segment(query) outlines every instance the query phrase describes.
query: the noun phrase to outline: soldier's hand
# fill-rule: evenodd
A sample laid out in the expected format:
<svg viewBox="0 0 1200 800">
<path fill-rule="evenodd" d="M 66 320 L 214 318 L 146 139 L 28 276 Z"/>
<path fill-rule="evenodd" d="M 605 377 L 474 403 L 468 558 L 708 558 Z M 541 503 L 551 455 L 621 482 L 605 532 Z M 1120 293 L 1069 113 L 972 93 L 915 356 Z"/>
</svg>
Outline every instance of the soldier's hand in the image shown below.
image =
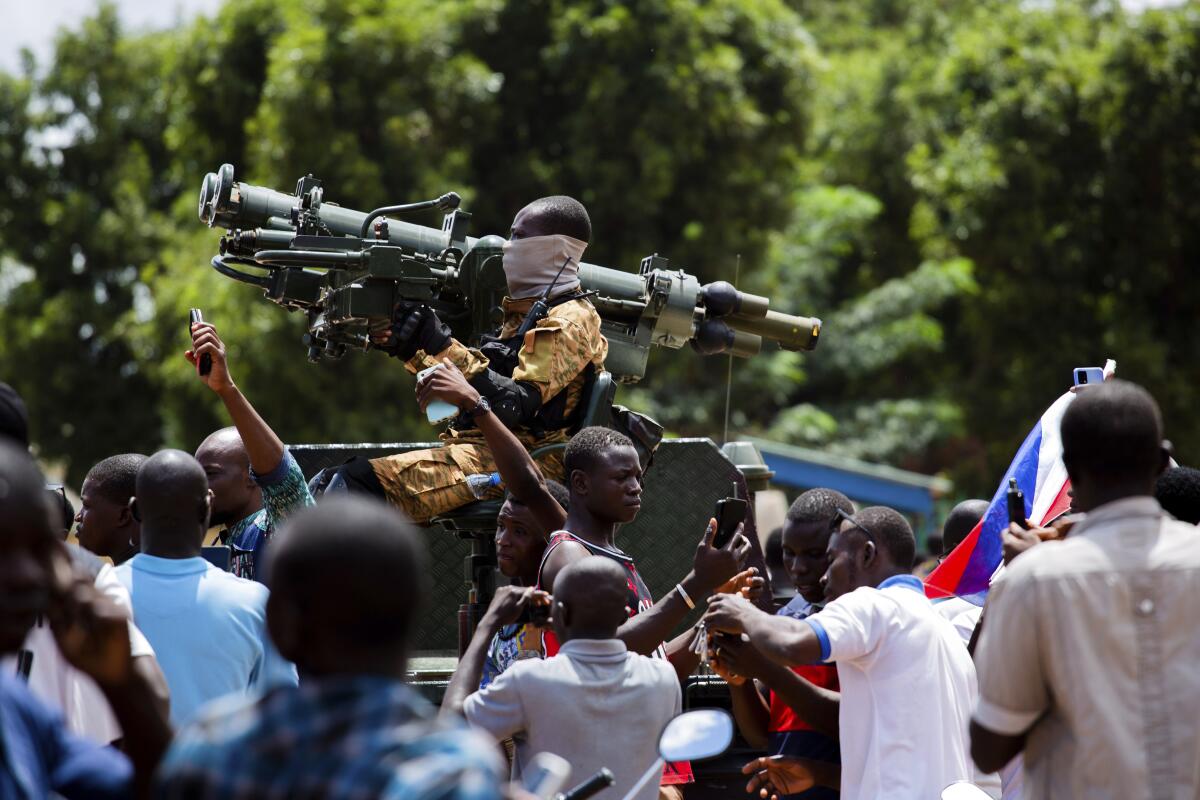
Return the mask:
<svg viewBox="0 0 1200 800">
<path fill-rule="evenodd" d="M 194 366 L 199 380 L 218 394 L 234 389 L 235 385 L 228 368 L 226 354 L 226 348 L 213 325 L 207 322 L 200 322 L 191 326 L 193 347 L 185 353 L 186 359 Z M 200 375 L 199 364 L 201 357 L 206 354 L 211 357 L 211 368 L 207 375 Z"/>
<path fill-rule="evenodd" d="M 407 345 L 418 332 L 425 318 L 419 312 L 422 307 L 421 303 L 404 300 L 395 303 L 390 319 L 377 319 L 370 323 L 369 338 L 374 346 L 395 357 L 411 358 L 411 355 L 405 356 L 403 351 L 407 351 Z"/>
<path fill-rule="evenodd" d="M 442 367 L 430 373 L 416 386 L 417 400 L 423 412 L 432 400 L 443 400 L 464 411 L 474 408 L 479 401 L 481 395 L 468 381 L 460 369 L 448 359 L 442 359 Z"/>
<path fill-rule="evenodd" d="M 402 301 L 395 306 L 391 327 L 386 332 L 378 328 L 372 331 L 371 338 L 376 347 L 406 361 L 414 357 L 421 349 L 428 355 L 438 355 L 449 345 L 452 335 L 449 327 L 426 305 L 409 301 Z"/>
</svg>

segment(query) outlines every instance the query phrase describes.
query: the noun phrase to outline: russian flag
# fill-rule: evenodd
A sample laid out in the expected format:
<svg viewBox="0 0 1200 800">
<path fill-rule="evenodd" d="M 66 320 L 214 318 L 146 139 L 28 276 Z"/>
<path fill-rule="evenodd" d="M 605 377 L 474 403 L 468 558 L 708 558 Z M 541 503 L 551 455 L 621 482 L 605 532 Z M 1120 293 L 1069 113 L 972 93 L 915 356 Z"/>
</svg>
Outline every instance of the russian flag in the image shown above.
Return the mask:
<svg viewBox="0 0 1200 800">
<path fill-rule="evenodd" d="M 982 606 L 992 578 L 1002 565 L 1002 531 L 1008 528 L 1007 493 L 1010 478 L 1014 477 L 1025 498 L 1026 518 L 1042 526 L 1070 507 L 1069 482 L 1063 461 L 1059 427 L 1062 417 L 1075 394 L 1067 391 L 1049 407 L 1026 438 L 999 484 L 986 514 L 977 526 L 942 562 L 926 579 L 926 592 L 930 599 L 956 595 Z"/>
</svg>

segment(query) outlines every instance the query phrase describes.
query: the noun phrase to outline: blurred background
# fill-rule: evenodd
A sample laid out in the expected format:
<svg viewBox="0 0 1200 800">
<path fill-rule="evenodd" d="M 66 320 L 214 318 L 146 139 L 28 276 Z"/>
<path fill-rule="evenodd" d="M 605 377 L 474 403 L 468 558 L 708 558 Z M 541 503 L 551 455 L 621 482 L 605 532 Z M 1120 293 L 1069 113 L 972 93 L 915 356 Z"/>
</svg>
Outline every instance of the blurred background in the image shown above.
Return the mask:
<svg viewBox="0 0 1200 800">
<path fill-rule="evenodd" d="M 412 379 L 394 362 L 373 354 L 315 366 L 305 362 L 304 323 L 208 268 L 219 235 L 196 221 L 196 197 L 202 176 L 223 162 L 236 164 L 238 178 L 288 192 L 305 172 L 323 179 L 327 200 L 362 209 L 458 191 L 474 215 L 472 234 L 506 233 L 514 213 L 533 197 L 566 192 L 588 205 L 596 232 L 586 260 L 631 271 L 654 251 L 707 282 L 724 278 L 772 298 L 772 307 L 825 319 L 821 346 L 812 354 L 777 352 L 733 363 L 730 432 L 951 479 L 956 496 L 987 496 L 1040 412 L 1070 384 L 1072 368 L 1118 360 L 1118 376 L 1144 383 L 1160 401 L 1179 461 L 1194 464 L 1200 438 L 1194 381 L 1200 238 L 1200 4 L 960 0 L 640 0 L 241 0 L 164 3 L 45 0 L 10 8 L 0 38 L 0 372 L 29 402 L 37 451 L 75 485 L 96 460 L 116 452 L 174 446 L 190 450 L 224 418 L 184 360 L 187 308 L 198 305 L 230 344 L 233 376 L 286 442 L 348 442 L 434 438 L 412 399 Z M 659 350 L 642 384 L 621 389 L 617 401 L 653 414 L 674 434 L 723 437 L 728 358 Z"/>
</svg>

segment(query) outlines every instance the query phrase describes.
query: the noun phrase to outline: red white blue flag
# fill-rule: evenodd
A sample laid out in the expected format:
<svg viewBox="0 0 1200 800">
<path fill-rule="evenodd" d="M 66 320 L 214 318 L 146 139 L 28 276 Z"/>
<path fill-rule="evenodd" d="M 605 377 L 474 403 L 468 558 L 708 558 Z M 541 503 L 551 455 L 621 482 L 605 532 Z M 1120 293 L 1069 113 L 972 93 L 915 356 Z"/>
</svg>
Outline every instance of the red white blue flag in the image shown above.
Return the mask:
<svg viewBox="0 0 1200 800">
<path fill-rule="evenodd" d="M 956 595 L 981 606 L 993 577 L 1002 566 L 1002 532 L 1008 527 L 1007 496 L 1010 478 L 1014 478 L 1025 499 L 1026 518 L 1038 526 L 1045 525 L 1070 507 L 1070 485 L 1062 458 L 1060 430 L 1061 418 L 1076 394 L 1067 391 L 1048 408 L 1026 438 L 999 484 L 986 514 L 972 532 L 948 555 L 926 580 L 926 594 L 931 598 Z M 1111 359 L 1104 368 L 1106 379 L 1116 368 Z"/>
</svg>

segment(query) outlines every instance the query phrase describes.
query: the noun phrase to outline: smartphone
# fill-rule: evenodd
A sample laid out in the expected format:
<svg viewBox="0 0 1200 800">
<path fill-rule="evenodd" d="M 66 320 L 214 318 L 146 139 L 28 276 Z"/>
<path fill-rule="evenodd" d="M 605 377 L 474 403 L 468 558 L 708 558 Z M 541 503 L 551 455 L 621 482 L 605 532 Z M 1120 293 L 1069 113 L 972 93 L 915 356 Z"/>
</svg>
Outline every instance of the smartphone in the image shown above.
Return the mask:
<svg viewBox="0 0 1200 800">
<path fill-rule="evenodd" d="M 435 399 L 429 403 L 426 409 L 427 420 L 432 424 L 440 424 L 458 415 L 459 409 L 450 403 Z M 429 375 L 433 372 L 444 367 L 444 364 L 439 363 L 420 371 L 415 375 L 418 385 Z"/>
<path fill-rule="evenodd" d="M 572 767 L 564 758 L 549 752 L 542 752 L 535 755 L 528 766 L 523 770 L 522 788 L 540 800 L 549 800 L 562 791 L 570 777 Z"/>
<path fill-rule="evenodd" d="M 714 548 L 723 549 L 732 539 L 739 524 L 745 521 L 748 504 L 746 500 L 735 498 L 725 498 L 718 501 L 715 508 L 714 516 L 717 522 L 717 529 L 712 544 Z"/>
<path fill-rule="evenodd" d="M 200 356 L 198 371 L 201 376 L 206 376 L 211 372 L 212 362 L 211 355 L 207 353 Z M 189 312 L 188 336 L 190 341 L 192 334 L 192 326 L 203 321 L 202 312 L 197 308 L 191 308 Z"/>
<path fill-rule="evenodd" d="M 1006 497 L 1009 522 L 1018 524 L 1021 528 L 1028 529 L 1029 525 L 1026 522 L 1026 514 L 1024 497 L 1023 493 L 1018 487 L 1015 478 L 1010 478 Z"/>
<path fill-rule="evenodd" d="M 1075 368 L 1073 372 L 1075 386 L 1082 386 L 1094 384 L 1100 384 L 1104 382 L 1104 372 L 1102 368 L 1096 367 L 1083 367 L 1081 368 Z"/>
</svg>

